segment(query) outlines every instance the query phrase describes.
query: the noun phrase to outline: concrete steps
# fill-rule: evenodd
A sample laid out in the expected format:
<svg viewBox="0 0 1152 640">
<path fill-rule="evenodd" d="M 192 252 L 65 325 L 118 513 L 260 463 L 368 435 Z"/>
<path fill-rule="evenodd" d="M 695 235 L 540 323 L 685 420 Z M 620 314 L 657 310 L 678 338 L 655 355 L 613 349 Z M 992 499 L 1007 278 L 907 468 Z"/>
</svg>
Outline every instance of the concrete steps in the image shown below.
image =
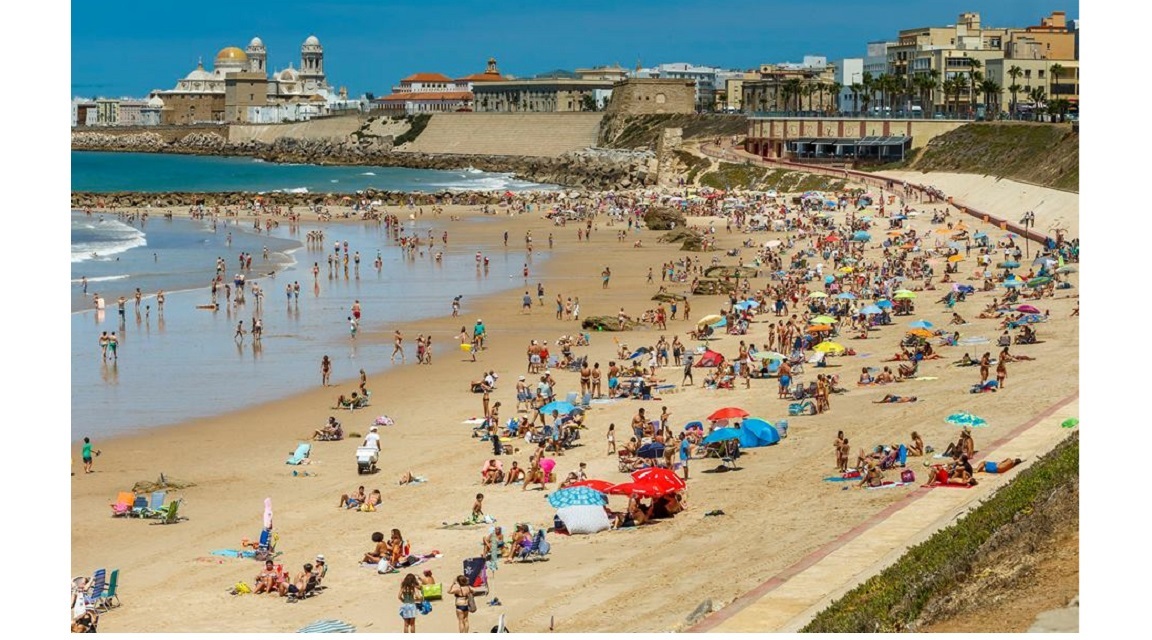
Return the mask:
<svg viewBox="0 0 1152 640">
<path fill-rule="evenodd" d="M 557 157 L 566 152 L 596 145 L 602 113 L 546 113 L 524 114 L 486 113 L 447 113 L 433 115 L 425 129 L 416 140 L 396 149 L 409 152 Z"/>
</svg>

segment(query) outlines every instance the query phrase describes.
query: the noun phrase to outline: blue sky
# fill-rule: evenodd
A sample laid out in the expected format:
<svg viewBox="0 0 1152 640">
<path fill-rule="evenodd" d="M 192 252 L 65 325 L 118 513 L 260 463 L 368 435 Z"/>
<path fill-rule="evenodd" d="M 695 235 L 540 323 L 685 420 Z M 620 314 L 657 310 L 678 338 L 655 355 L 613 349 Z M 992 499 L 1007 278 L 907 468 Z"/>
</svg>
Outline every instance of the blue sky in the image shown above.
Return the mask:
<svg viewBox="0 0 1152 640">
<path fill-rule="evenodd" d="M 383 0 L 234 2 L 218 5 L 135 1 L 109 4 L 82 0 L 72 3 L 72 95 L 143 96 L 153 89 L 170 89 L 203 58 L 208 69 L 218 49 L 231 45 L 245 47 L 253 36 L 261 37 L 269 51 L 269 68 L 299 67 L 299 46 L 312 33 L 322 41 L 329 83 L 346 86 L 353 97 L 368 91 L 383 96 L 400 78 L 417 71 L 437 71 L 454 77 L 482 71 L 487 57 L 496 56 L 501 71 L 523 77 L 551 70 L 618 63 L 627 67 L 672 61 L 749 69 L 765 62 L 799 61 L 805 54 L 824 55 L 831 59 L 863 56 L 865 42 L 893 38 L 898 29 L 953 24 L 961 11 L 978 11 L 987 26 L 1029 26 L 1055 10 L 1065 10 L 1070 20 L 1079 17 L 1079 3 L 1026 0 L 911 1 L 907 0 L 722 0 L 715 2 L 668 0 L 553 2 L 545 0 Z"/>
</svg>

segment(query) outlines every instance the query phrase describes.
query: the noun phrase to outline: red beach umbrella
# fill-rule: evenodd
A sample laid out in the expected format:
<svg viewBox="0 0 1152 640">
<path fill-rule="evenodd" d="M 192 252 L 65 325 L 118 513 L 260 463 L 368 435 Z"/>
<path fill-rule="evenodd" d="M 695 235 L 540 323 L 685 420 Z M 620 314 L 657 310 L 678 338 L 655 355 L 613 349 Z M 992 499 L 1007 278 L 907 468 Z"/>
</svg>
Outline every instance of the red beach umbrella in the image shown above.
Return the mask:
<svg viewBox="0 0 1152 640">
<path fill-rule="evenodd" d="M 568 485 L 570 487 L 579 487 L 584 486 L 603 493 L 615 485 L 611 482 L 605 480 L 595 479 L 588 479 Z"/>
<path fill-rule="evenodd" d="M 725 407 L 714 412 L 708 416 L 708 420 L 713 421 L 725 419 L 746 417 L 750 415 L 748 412 L 740 408 L 734 407 Z"/>
<path fill-rule="evenodd" d="M 1037 314 L 1042 312 L 1039 309 L 1031 305 L 1021 305 L 1016 308 L 1016 312 Z"/>
<path fill-rule="evenodd" d="M 629 482 L 615 485 L 608 489 L 606 493 L 613 495 L 625 495 L 623 496 L 638 495 L 644 497 L 654 498 L 673 493 L 672 489 L 658 485 L 646 482 Z"/>
<path fill-rule="evenodd" d="M 631 475 L 634 481 L 638 482 L 649 483 L 668 487 L 678 491 L 683 490 L 687 487 L 685 481 L 667 468 L 650 467 L 634 471 Z"/>
</svg>

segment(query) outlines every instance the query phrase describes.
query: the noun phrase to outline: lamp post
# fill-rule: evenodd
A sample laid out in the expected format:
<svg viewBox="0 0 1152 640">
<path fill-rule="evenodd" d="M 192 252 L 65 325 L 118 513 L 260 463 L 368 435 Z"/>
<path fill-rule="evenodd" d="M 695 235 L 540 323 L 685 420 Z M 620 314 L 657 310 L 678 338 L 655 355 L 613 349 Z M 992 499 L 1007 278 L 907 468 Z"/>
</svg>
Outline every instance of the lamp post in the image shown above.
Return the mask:
<svg viewBox="0 0 1152 640">
<path fill-rule="evenodd" d="M 1030 228 L 1033 228 L 1035 223 L 1034 212 L 1028 210 L 1021 219 L 1021 223 L 1025 231 L 1024 235 L 1026 248 L 1026 258 L 1030 258 L 1030 246 L 1029 242 L 1030 238 L 1029 233 Z"/>
</svg>

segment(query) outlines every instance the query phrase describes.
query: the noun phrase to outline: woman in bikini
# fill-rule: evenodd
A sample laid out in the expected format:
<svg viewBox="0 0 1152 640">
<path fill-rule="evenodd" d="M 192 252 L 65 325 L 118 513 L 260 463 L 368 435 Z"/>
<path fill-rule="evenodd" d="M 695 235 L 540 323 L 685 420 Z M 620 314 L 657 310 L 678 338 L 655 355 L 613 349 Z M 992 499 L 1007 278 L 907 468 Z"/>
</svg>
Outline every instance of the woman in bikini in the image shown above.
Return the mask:
<svg viewBox="0 0 1152 640">
<path fill-rule="evenodd" d="M 917 431 L 911 431 L 911 444 L 907 446 L 907 452 L 909 456 L 923 456 L 925 447 L 922 439 Z"/>
<path fill-rule="evenodd" d="M 982 384 L 988 381 L 989 377 L 990 363 L 990 352 L 986 352 L 982 356 L 979 362 L 980 372 L 980 383 Z"/>
<path fill-rule="evenodd" d="M 469 633 L 469 623 L 468 619 L 470 611 L 470 602 L 473 596 L 472 586 L 469 586 L 467 577 L 463 575 L 458 575 L 455 583 L 449 588 L 449 594 L 455 596 L 454 601 L 459 633 Z"/>
</svg>

